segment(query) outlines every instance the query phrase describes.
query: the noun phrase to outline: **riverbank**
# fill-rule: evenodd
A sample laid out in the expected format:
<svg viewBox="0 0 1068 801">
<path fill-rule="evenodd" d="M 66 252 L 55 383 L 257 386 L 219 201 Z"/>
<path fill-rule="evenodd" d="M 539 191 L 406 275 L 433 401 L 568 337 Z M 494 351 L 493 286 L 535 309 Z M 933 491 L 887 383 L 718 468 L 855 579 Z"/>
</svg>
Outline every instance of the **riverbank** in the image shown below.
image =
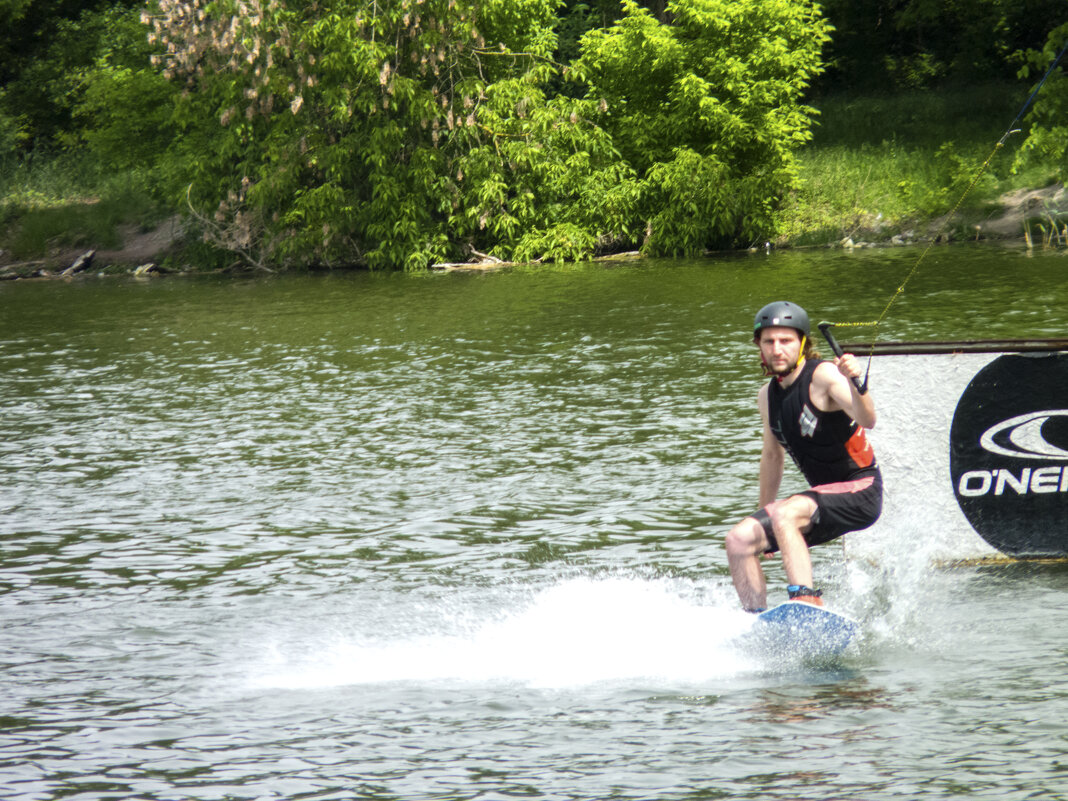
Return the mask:
<svg viewBox="0 0 1068 801">
<path fill-rule="evenodd" d="M 811 101 L 819 114 L 813 140 L 798 152 L 800 187 L 784 200 L 777 229 L 766 241 L 777 248 L 896 246 L 928 241 L 1016 240 L 1034 247 L 1068 245 L 1068 198 L 1053 166 L 1017 164 L 1016 154 L 1025 130 L 1008 137 L 1004 147 L 996 146 L 1026 93 L 1026 86 L 1010 83 L 875 97 L 834 96 Z M 76 272 L 115 273 L 204 270 L 205 250 L 180 216 L 159 208 L 137 190 L 116 191 L 114 179 L 103 202 L 88 190 L 71 191 L 72 179 L 65 184 L 61 158 L 59 168 L 47 164 L 43 172 L 24 171 L 0 183 L 0 279 L 68 277 Z M 70 159 L 67 169 L 71 176 L 79 170 Z"/>
<path fill-rule="evenodd" d="M 896 247 L 932 241 L 1017 241 L 1025 247 L 1068 246 L 1068 235 L 1063 209 L 1068 209 L 1068 191 L 1061 182 L 1037 189 L 1015 189 L 1001 195 L 995 202 L 969 212 L 903 221 L 887 221 L 877 213 L 858 214 L 852 219 L 840 220 L 836 229 L 802 230 L 794 237 L 777 237 L 773 244 L 779 248 L 825 247 L 834 248 Z M 33 279 L 67 279 L 79 274 L 133 274 L 142 276 L 201 271 L 189 259 L 186 225 L 180 217 L 172 216 L 147 229 L 131 224 L 119 226 L 117 244 L 96 248 L 90 243 L 76 247 L 57 245 L 33 259 L 16 260 L 0 245 L 0 280 Z M 448 265 L 450 269 L 481 268 L 483 263 L 468 265 Z M 629 253 L 614 257 L 636 258 L 636 254 Z"/>
<path fill-rule="evenodd" d="M 117 245 L 97 248 L 90 242 L 88 247 L 55 247 L 35 258 L 18 261 L 8 251 L 0 249 L 0 279 L 51 278 L 65 278 L 82 273 L 131 273 L 143 275 L 182 271 L 180 263 L 170 263 L 171 258 L 180 255 L 186 226 L 180 217 L 172 216 L 159 224 L 145 229 L 132 224 L 119 226 Z"/>
</svg>

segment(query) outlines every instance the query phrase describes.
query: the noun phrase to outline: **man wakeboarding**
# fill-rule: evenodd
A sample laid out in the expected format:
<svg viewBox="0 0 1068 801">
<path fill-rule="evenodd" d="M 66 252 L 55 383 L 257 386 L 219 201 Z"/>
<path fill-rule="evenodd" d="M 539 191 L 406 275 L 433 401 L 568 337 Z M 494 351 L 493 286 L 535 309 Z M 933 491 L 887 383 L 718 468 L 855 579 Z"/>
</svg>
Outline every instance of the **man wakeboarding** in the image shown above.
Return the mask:
<svg viewBox="0 0 1068 801">
<path fill-rule="evenodd" d="M 877 520 L 882 510 L 882 477 L 864 430 L 876 425 L 875 405 L 865 383 L 858 388 L 861 369 L 857 359 L 848 353 L 832 361 L 821 360 L 809 340 L 810 328 L 808 314 L 798 305 L 781 300 L 764 306 L 756 315 L 753 334 L 766 375 L 772 378 L 758 392 L 758 406 L 764 426 L 759 473 L 759 510 L 734 526 L 726 536 L 726 548 L 733 582 L 745 610 L 760 613 L 767 607 L 766 581 L 759 557 L 781 552 L 790 599 L 821 605 L 821 590 L 814 589 L 809 547 L 833 540 L 849 532 L 867 528 Z M 811 488 L 777 501 L 788 452 Z"/>
</svg>

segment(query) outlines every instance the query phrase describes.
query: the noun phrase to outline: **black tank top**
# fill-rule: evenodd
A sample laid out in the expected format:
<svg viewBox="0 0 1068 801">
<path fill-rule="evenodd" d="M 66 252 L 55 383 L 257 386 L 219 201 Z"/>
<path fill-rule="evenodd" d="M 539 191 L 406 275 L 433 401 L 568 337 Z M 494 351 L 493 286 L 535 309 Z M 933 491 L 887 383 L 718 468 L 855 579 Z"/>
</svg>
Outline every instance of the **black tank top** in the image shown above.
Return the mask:
<svg viewBox="0 0 1068 801">
<path fill-rule="evenodd" d="M 810 485 L 814 486 L 851 480 L 876 471 L 875 456 L 863 429 L 844 411 L 825 412 L 818 409 L 810 400 L 810 387 L 813 373 L 822 360 L 807 360 L 800 375 L 789 387 L 785 388 L 775 379 L 770 382 L 767 395 L 769 423 L 772 432 L 792 458 Z"/>
</svg>

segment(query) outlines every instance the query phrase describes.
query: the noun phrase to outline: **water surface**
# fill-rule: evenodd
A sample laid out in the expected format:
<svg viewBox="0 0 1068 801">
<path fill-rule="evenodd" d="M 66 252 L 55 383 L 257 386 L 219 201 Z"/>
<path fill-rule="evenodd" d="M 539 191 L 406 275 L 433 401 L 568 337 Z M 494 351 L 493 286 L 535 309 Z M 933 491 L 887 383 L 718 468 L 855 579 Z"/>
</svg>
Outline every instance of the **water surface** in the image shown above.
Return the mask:
<svg viewBox="0 0 1068 801">
<path fill-rule="evenodd" d="M 901 562 L 873 564 L 845 559 L 838 545 L 815 550 L 816 571 L 835 605 L 861 618 L 867 636 L 840 662 L 812 665 L 760 663 L 731 642 L 750 623 L 733 596 L 722 548 L 725 529 L 755 506 L 759 429 L 754 400 L 760 381 L 748 335 L 755 309 L 780 296 L 795 299 L 817 319 L 868 320 L 879 315 L 914 265 L 919 250 L 819 251 L 618 265 L 572 265 L 481 274 L 378 274 L 0 283 L 0 794 L 6 799 L 374 798 L 378 799 L 617 798 L 904 799 L 951 796 L 1008 799 L 1067 797 L 1068 572 L 1062 564 L 938 571 L 908 559 L 920 530 L 901 531 Z M 1063 336 L 1068 279 L 1064 253 L 956 246 L 931 251 L 879 327 L 885 339 L 953 339 Z M 767 563 L 772 592 L 783 593 L 781 568 Z"/>
</svg>

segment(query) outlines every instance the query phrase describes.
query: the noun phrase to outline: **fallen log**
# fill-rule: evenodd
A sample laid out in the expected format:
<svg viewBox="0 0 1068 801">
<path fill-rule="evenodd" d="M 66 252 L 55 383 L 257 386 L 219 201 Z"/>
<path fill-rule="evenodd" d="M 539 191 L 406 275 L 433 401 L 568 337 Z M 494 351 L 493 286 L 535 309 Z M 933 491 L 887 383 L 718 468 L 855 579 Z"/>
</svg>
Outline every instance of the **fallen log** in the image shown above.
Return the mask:
<svg viewBox="0 0 1068 801">
<path fill-rule="evenodd" d="M 482 253 L 470 247 L 471 254 L 479 259 L 478 261 L 443 263 L 432 264 L 430 269 L 447 270 L 484 270 L 513 265 L 515 262 L 507 262 L 488 254 Z"/>
<path fill-rule="evenodd" d="M 431 269 L 448 271 L 453 270 L 487 270 L 514 265 L 514 262 L 507 262 L 498 260 L 492 261 L 469 262 L 459 263 L 436 263 L 431 265 Z"/>
<path fill-rule="evenodd" d="M 88 269 L 91 265 L 96 253 L 96 250 L 88 250 L 77 258 L 64 270 L 59 274 L 63 277 L 70 276 Z"/>
</svg>

